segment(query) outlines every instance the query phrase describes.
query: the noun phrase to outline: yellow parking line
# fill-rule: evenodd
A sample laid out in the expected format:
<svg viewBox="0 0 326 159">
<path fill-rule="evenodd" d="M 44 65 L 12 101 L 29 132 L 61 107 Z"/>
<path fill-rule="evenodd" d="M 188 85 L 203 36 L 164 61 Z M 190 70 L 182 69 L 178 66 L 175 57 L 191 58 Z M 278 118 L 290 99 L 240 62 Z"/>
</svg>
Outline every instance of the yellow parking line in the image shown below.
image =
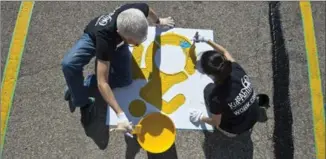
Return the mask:
<svg viewBox="0 0 326 159">
<path fill-rule="evenodd" d="M 9 51 L 4 72 L 1 88 L 1 124 L 0 122 L 1 130 L 1 155 L 2 153 L 6 131 L 8 119 L 10 115 L 10 112 L 13 99 L 16 85 L 16 81 L 19 73 L 21 60 L 24 49 L 26 37 L 28 33 L 28 30 L 34 3 L 33 1 L 23 1 L 20 6 L 19 12 L 16 21 L 16 23 L 12 37 Z"/>
<path fill-rule="evenodd" d="M 321 82 L 319 66 L 318 55 L 317 47 L 315 38 L 313 18 L 312 15 L 310 1 L 301 1 L 300 4 L 304 32 L 306 52 L 308 61 L 309 78 L 311 94 L 311 100 L 313 113 L 314 129 L 315 140 L 316 156 L 317 159 L 325 159 L 325 117 L 323 103 L 323 98 Z"/>
</svg>

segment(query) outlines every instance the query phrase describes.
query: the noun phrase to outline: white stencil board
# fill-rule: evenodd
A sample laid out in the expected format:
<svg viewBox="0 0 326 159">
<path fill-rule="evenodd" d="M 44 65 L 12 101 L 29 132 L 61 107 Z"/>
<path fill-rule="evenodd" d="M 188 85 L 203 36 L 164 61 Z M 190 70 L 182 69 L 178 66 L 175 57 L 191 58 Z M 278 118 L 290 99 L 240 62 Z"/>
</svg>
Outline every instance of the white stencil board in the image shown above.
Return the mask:
<svg viewBox="0 0 326 159">
<path fill-rule="evenodd" d="M 210 78 L 202 74 L 196 70 L 197 71 L 186 80 L 173 86 L 163 95 L 162 99 L 168 101 L 181 92 L 186 98 L 186 102 L 174 112 L 168 115 L 173 121 L 177 129 L 213 130 L 213 127 L 207 124 L 196 125 L 189 121 L 189 110 L 194 109 L 199 109 L 207 116 L 207 109 L 204 103 L 203 92 L 204 89 L 207 84 L 213 82 Z M 129 112 L 128 108 L 130 102 L 136 99 L 142 99 L 139 95 L 140 89 L 146 84 L 146 80 L 134 80 L 132 84 L 126 87 L 113 89 L 113 91 L 117 100 L 129 119 L 133 124 L 137 124 L 141 118 L 133 117 Z M 181 49 L 176 46 L 165 46 L 167 45 L 161 47 L 160 62 L 160 70 L 163 72 L 174 72 L 180 70 L 185 64 L 185 57 L 183 54 Z M 196 29 L 174 28 L 167 31 L 162 32 L 161 35 L 171 32 L 185 36 L 191 40 L 197 31 L 203 36 L 209 39 L 213 39 L 213 30 Z M 110 106 L 107 114 L 106 125 L 117 125 L 117 116 Z M 146 48 L 153 41 L 157 31 L 161 32 L 154 27 L 149 27 L 147 40 L 142 43 Z M 208 44 L 204 43 L 196 43 L 196 54 L 198 55 L 200 52 L 213 49 Z M 160 111 L 155 107 L 145 101 L 147 109 L 145 114 Z M 143 55 L 143 59 L 140 67 L 143 68 L 146 64 Z M 133 47 L 130 47 L 130 51 L 132 52 Z"/>
</svg>

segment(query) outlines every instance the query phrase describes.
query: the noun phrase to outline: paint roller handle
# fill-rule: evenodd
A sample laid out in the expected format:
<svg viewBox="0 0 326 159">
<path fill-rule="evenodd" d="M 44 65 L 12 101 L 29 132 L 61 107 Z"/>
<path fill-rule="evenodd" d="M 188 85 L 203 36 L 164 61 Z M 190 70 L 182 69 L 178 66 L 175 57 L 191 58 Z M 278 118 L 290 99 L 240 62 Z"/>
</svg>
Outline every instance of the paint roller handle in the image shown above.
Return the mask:
<svg viewBox="0 0 326 159">
<path fill-rule="evenodd" d="M 108 131 L 113 132 L 122 132 L 127 136 L 133 138 L 133 137 L 132 133 L 131 133 L 127 131 L 125 130 L 127 129 L 117 128 L 112 128 Z"/>
<path fill-rule="evenodd" d="M 110 132 L 116 132 L 114 131 L 119 132 L 124 132 L 126 136 L 133 138 L 133 135 L 140 134 L 141 132 L 141 130 L 142 126 L 140 125 L 135 125 L 132 130 L 129 130 L 129 131 L 123 128 L 118 128 L 120 127 L 110 129 Z"/>
<path fill-rule="evenodd" d="M 131 134 L 129 133 L 131 133 L 133 129 L 132 126 L 132 122 L 129 122 L 129 121 L 125 113 L 120 113 L 118 114 L 117 115 L 118 119 L 117 124 L 117 128 L 111 129 L 114 131 L 122 132 L 129 136 L 131 136 Z"/>
<path fill-rule="evenodd" d="M 198 34 L 200 33 L 196 32 L 196 33 L 192 40 L 196 43 L 202 42 L 206 42 L 207 44 L 208 41 L 209 40 L 204 37 Z"/>
</svg>

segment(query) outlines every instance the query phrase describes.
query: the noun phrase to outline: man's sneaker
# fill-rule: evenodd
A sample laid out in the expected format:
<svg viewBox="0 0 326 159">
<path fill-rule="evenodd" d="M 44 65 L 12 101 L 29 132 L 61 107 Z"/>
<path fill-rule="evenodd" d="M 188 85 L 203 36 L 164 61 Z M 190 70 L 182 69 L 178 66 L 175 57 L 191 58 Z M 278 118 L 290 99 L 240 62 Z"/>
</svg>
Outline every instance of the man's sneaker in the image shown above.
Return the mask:
<svg viewBox="0 0 326 159">
<path fill-rule="evenodd" d="M 86 105 L 80 108 L 81 116 L 81 121 L 83 125 L 84 126 L 88 126 L 95 117 L 96 116 L 95 99 L 93 97 L 89 97 L 89 104 Z"/>
<path fill-rule="evenodd" d="M 264 94 L 258 94 L 256 100 L 257 98 L 259 107 L 269 108 L 270 107 L 269 103 L 269 99 L 268 95 Z"/>
<path fill-rule="evenodd" d="M 76 107 L 75 106 L 74 107 L 71 99 L 71 95 L 69 90 L 67 86 L 65 89 L 64 95 L 64 99 L 69 102 L 68 106 L 69 105 L 70 112 L 73 113 L 75 111 Z"/>
<path fill-rule="evenodd" d="M 67 86 L 64 91 L 64 99 L 67 101 L 69 101 L 71 97 L 70 91 L 69 90 Z"/>
</svg>

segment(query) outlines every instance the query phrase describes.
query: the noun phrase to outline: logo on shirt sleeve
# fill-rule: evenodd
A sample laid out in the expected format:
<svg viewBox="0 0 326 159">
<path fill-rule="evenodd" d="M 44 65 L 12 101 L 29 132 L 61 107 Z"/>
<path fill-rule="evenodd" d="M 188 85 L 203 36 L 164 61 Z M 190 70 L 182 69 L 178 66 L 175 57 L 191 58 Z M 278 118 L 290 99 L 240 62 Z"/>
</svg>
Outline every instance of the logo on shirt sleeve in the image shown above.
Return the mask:
<svg viewBox="0 0 326 159">
<path fill-rule="evenodd" d="M 246 75 L 245 76 L 244 75 L 242 79 L 241 77 L 241 81 L 244 89 L 246 89 L 250 88 L 251 82 L 250 84 L 249 77 L 250 76 Z"/>
<path fill-rule="evenodd" d="M 103 15 L 99 17 L 95 25 L 95 26 L 99 25 L 104 26 L 108 24 L 110 21 L 111 23 L 112 18 L 110 13 L 109 15 Z"/>
<path fill-rule="evenodd" d="M 97 21 L 95 25 L 96 26 L 98 25 L 103 26 L 107 25 L 110 21 L 111 23 L 112 17 L 112 15 L 114 15 L 116 11 L 117 10 L 122 6 L 119 6 L 115 8 L 114 11 L 109 14 L 100 16 Z"/>
<path fill-rule="evenodd" d="M 228 104 L 232 111 L 234 111 L 235 115 L 238 115 L 242 113 L 248 109 L 250 105 L 254 102 L 254 96 L 251 95 L 254 93 L 252 86 L 251 88 L 251 83 L 248 75 L 246 75 L 241 78 L 242 88 L 239 93 L 232 102 L 228 103 Z M 249 100 L 248 102 L 248 98 L 252 98 Z"/>
</svg>

